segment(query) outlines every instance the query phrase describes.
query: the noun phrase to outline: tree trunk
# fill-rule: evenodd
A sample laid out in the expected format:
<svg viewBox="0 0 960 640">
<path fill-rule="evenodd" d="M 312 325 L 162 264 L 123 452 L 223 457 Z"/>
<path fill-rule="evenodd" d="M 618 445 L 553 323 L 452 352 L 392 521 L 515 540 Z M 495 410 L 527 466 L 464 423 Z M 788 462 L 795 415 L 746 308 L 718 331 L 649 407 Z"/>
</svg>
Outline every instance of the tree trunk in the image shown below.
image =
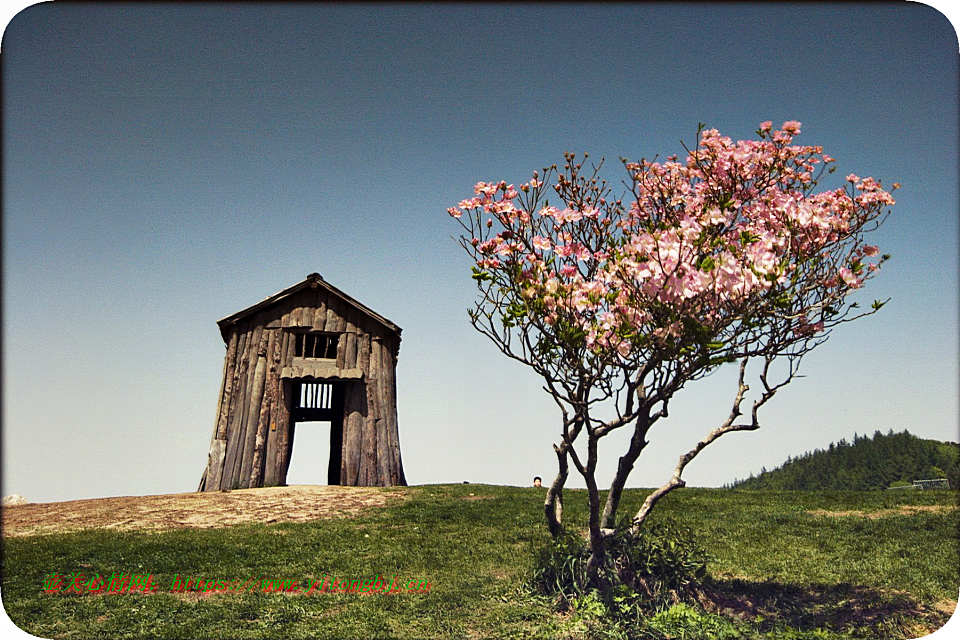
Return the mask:
<svg viewBox="0 0 960 640">
<path fill-rule="evenodd" d="M 592 431 L 588 431 L 588 462 L 582 474 L 587 484 L 589 513 L 589 532 L 591 555 L 586 568 L 586 585 L 594 585 L 605 592 L 605 581 L 599 571 L 602 566 L 606 555 L 605 546 L 605 539 L 601 529 L 600 498 L 595 476 L 595 470 L 598 457 L 597 447 L 598 439 Z"/>
<path fill-rule="evenodd" d="M 561 446 L 554 445 L 554 449 L 558 456 L 559 470 L 558 474 L 548 490 L 544 505 L 545 514 L 548 528 L 553 538 L 558 538 L 562 530 L 562 490 L 568 475 L 568 463 L 566 450 Z"/>
<path fill-rule="evenodd" d="M 649 421 L 641 418 L 635 425 L 629 448 L 625 455 L 620 458 L 616 475 L 611 485 L 605 505 L 601 521 L 601 528 L 608 530 L 616 529 L 616 517 L 626 480 L 633 469 L 636 461 L 647 444 L 645 436 L 649 427 Z"/>
<path fill-rule="evenodd" d="M 603 565 L 606 552 L 604 539 L 601 534 L 596 537 L 591 533 L 591 554 L 586 567 L 586 574 L 584 587 L 591 586 L 595 586 L 602 592 L 606 592 L 606 579 L 600 573 L 600 569 Z"/>
</svg>

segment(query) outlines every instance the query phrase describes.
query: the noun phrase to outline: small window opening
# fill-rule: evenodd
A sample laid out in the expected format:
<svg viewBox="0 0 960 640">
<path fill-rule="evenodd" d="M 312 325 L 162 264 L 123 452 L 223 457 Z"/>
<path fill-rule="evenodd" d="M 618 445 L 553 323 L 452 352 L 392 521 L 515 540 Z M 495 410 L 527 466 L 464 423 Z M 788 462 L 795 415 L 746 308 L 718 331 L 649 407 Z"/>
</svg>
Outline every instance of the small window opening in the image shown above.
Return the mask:
<svg viewBox="0 0 960 640">
<path fill-rule="evenodd" d="M 300 398 L 296 408 L 317 409 L 333 409 L 333 385 L 329 383 L 311 383 L 305 382 L 300 384 Z"/>
<path fill-rule="evenodd" d="M 337 359 L 337 349 L 339 337 L 335 335 L 321 334 L 304 333 L 296 335 L 295 352 L 295 357 L 308 358 L 333 359 Z"/>
</svg>

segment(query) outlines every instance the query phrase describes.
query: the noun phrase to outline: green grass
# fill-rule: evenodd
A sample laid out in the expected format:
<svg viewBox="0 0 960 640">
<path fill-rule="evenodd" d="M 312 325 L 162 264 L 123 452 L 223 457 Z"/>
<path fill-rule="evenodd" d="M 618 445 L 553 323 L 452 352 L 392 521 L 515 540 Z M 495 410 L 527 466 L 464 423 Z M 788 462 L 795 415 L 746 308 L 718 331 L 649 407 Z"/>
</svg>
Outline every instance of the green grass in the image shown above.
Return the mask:
<svg viewBox="0 0 960 640">
<path fill-rule="evenodd" d="M 445 485 L 408 488 L 410 498 L 352 519 L 331 519 L 302 524 L 241 525 L 217 530 L 179 530 L 157 533 L 95 531 L 3 539 L 3 603 L 14 622 L 36 636 L 55 638 L 227 638 L 376 637 L 431 638 L 490 637 L 616 637 L 625 630 L 605 623 L 587 604 L 560 612 L 551 599 L 533 594 L 524 585 L 532 570 L 533 549 L 549 540 L 542 522 L 542 490 L 478 485 Z M 663 499 L 652 518 L 672 518 L 690 526 L 711 557 L 708 609 L 678 607 L 661 613 L 644 628 L 645 637 L 756 637 L 779 638 L 834 637 L 914 637 L 943 624 L 949 615 L 934 610 L 937 603 L 958 598 L 957 511 L 923 511 L 877 518 L 815 516 L 810 510 L 888 512 L 904 505 L 956 505 L 956 492 L 759 492 L 685 488 Z M 168 588 L 176 575 L 239 581 L 251 575 L 305 582 L 327 576 L 352 579 L 390 577 L 431 581 L 429 593 L 372 594 L 174 594 Z M 152 574 L 161 588 L 156 594 L 75 595 L 43 593 L 44 576 L 52 572 L 109 575 L 114 572 Z M 586 497 L 583 491 L 567 491 L 564 512 L 569 527 L 584 527 Z M 631 489 L 623 497 L 621 514 L 633 513 L 648 491 Z"/>
</svg>

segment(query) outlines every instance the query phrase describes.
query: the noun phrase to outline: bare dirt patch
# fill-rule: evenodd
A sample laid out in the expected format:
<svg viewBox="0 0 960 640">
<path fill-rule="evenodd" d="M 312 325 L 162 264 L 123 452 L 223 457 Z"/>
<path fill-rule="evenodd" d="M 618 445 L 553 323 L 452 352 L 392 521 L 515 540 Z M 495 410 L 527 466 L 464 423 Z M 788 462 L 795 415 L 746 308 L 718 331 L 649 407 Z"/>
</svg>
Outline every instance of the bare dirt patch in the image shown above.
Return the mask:
<svg viewBox="0 0 960 640">
<path fill-rule="evenodd" d="M 234 490 L 227 492 L 213 492 L 106 498 L 31 504 L 2 509 L 2 533 L 4 537 L 69 532 L 93 528 L 124 530 L 164 530 L 182 528 L 213 528 L 253 522 L 271 523 L 286 522 L 305 522 L 323 518 L 352 516 L 367 508 L 383 506 L 406 495 L 403 490 L 360 487 L 296 485 L 292 486 Z"/>
<path fill-rule="evenodd" d="M 949 617 L 954 615 L 958 606 L 958 602 L 948 599 L 942 599 L 935 604 L 935 608 L 941 613 Z"/>
<path fill-rule="evenodd" d="M 708 611 L 750 620 L 761 616 L 769 622 L 778 621 L 793 626 L 830 626 L 836 629 L 841 629 L 851 624 L 860 628 L 875 628 L 879 625 L 891 625 L 900 629 L 904 637 L 915 637 L 929 634 L 946 624 L 956 606 L 956 602 L 944 599 L 932 606 L 921 603 L 908 593 L 894 590 L 854 585 L 849 583 L 796 585 L 736 578 L 721 578 L 701 594 L 701 602 Z"/>
<path fill-rule="evenodd" d="M 882 509 L 875 511 L 862 511 L 856 510 L 842 511 L 812 510 L 808 511 L 811 515 L 823 517 L 859 517 L 871 519 L 902 515 L 913 515 L 924 512 L 933 512 L 938 513 L 953 512 L 957 511 L 957 507 L 945 505 L 903 505 L 893 509 Z"/>
</svg>

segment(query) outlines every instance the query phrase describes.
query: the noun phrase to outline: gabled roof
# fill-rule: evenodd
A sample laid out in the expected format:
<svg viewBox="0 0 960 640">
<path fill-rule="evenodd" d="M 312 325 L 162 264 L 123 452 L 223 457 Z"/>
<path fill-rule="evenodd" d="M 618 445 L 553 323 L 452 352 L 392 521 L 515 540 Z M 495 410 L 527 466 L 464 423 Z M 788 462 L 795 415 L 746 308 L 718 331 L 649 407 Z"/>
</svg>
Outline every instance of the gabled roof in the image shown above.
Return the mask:
<svg viewBox="0 0 960 640">
<path fill-rule="evenodd" d="M 377 321 L 395 333 L 400 334 L 401 328 L 391 321 L 382 316 L 324 280 L 318 273 L 311 273 L 302 281 L 269 297 L 258 303 L 224 318 L 217 322 L 222 332 L 228 326 L 235 323 L 248 316 L 258 312 L 314 284 L 325 289 L 330 293 L 336 296 L 346 303 L 352 306 L 367 316 Z"/>
</svg>

